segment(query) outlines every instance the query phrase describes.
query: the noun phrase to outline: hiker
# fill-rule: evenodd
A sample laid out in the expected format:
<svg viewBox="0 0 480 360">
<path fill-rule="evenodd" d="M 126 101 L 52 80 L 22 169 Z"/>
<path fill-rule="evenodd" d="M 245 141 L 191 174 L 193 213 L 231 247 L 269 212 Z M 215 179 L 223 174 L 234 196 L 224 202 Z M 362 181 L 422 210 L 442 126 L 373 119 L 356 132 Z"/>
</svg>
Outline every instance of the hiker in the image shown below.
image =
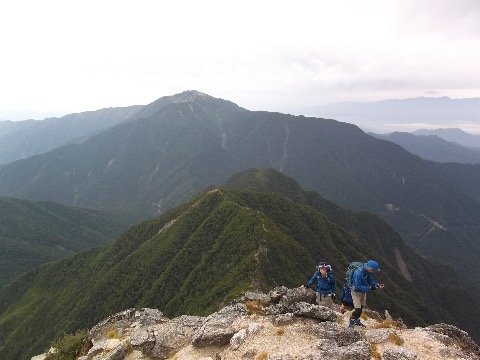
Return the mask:
<svg viewBox="0 0 480 360">
<path fill-rule="evenodd" d="M 340 311 L 343 315 L 347 310 L 353 310 L 354 306 L 353 302 L 350 288 L 347 287 L 349 286 L 344 285 L 343 290 L 342 288 L 341 299 Z"/>
<path fill-rule="evenodd" d="M 384 284 L 379 284 L 372 279 L 372 273 L 380 270 L 378 263 L 373 260 L 370 260 L 358 268 L 353 272 L 351 294 L 354 306 L 354 310 L 351 315 L 349 322 L 349 327 L 354 329 L 354 325 L 365 327 L 365 325 L 359 320 L 363 309 L 366 305 L 366 296 L 367 292 L 384 288 Z"/>
<path fill-rule="evenodd" d="M 336 285 L 331 266 L 326 264 L 325 262 L 321 262 L 317 267 L 317 270 L 305 287 L 310 288 L 316 280 L 316 296 L 317 304 L 326 307 L 333 308 L 333 300 L 335 300 Z"/>
</svg>

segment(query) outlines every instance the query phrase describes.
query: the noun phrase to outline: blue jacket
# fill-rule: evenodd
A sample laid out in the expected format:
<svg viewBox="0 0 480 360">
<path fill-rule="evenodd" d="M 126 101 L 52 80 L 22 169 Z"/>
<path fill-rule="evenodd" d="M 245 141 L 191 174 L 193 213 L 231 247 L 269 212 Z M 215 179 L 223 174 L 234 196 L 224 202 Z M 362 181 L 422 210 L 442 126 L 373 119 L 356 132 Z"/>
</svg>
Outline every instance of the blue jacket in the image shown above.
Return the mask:
<svg viewBox="0 0 480 360">
<path fill-rule="evenodd" d="M 351 294 L 351 290 L 346 286 L 344 286 L 342 290 L 341 296 L 341 300 L 345 302 L 353 302 L 353 300 Z"/>
<path fill-rule="evenodd" d="M 331 272 L 327 272 L 326 276 L 322 276 L 320 272 L 318 271 L 317 270 L 310 280 L 307 285 L 307 287 L 311 287 L 315 281 L 317 281 L 316 288 L 316 292 L 317 292 L 323 295 L 331 294 L 336 292 L 336 285 L 334 277 L 332 273 Z"/>
<path fill-rule="evenodd" d="M 353 286 L 352 290 L 355 291 L 359 292 L 363 292 L 365 293 L 370 291 L 372 286 L 378 286 L 378 283 L 373 280 L 370 272 L 368 272 L 365 268 L 365 266 L 362 266 L 362 267 L 356 270 L 355 271 L 353 275 Z"/>
</svg>

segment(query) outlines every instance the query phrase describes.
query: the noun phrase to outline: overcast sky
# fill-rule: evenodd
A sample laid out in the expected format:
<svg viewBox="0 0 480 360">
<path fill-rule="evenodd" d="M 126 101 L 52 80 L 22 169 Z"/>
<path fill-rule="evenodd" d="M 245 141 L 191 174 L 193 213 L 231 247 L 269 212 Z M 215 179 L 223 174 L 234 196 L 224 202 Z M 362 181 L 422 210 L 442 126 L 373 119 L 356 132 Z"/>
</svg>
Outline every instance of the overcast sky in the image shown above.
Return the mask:
<svg viewBox="0 0 480 360">
<path fill-rule="evenodd" d="M 69 0 L 17 0 L 0 2 L 0 118 L 14 120 L 28 116 L 35 118 L 34 113 L 63 115 L 69 113 L 112 107 L 147 104 L 161 97 L 192 89 L 232 101 L 247 109 L 289 112 L 296 108 L 346 100 L 365 101 L 423 96 L 480 97 L 480 2 L 476 0 L 367 0 L 239 1 L 179 0 L 173 1 Z"/>
</svg>

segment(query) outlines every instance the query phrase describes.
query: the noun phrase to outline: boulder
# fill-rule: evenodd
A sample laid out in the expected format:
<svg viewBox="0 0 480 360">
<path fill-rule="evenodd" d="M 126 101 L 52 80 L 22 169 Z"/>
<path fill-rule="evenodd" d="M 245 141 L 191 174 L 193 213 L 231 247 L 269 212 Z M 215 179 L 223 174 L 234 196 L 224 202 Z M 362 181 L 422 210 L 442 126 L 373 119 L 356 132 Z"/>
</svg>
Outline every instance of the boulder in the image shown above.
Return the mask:
<svg viewBox="0 0 480 360">
<path fill-rule="evenodd" d="M 366 341 L 359 341 L 347 346 L 339 347 L 320 352 L 317 357 L 310 358 L 313 360 L 335 359 L 338 360 L 370 360 L 371 356 L 371 349 L 370 344 Z"/>
<path fill-rule="evenodd" d="M 393 329 L 389 328 L 383 328 L 379 329 L 367 329 L 365 332 L 365 336 L 367 340 L 371 343 L 378 344 L 387 340 L 389 336 L 393 331 Z"/>
<path fill-rule="evenodd" d="M 314 291 L 308 288 L 302 287 L 292 289 L 288 289 L 281 298 L 278 304 L 285 307 L 288 307 L 295 303 L 303 302 L 308 303 L 315 303 L 316 296 Z"/>
<path fill-rule="evenodd" d="M 338 346 L 347 346 L 357 342 L 361 340 L 361 335 L 359 332 L 349 328 L 342 328 L 339 332 L 337 336 L 336 341 Z"/>
<path fill-rule="evenodd" d="M 219 311 L 208 316 L 203 324 L 195 333 L 192 341 L 192 345 L 197 347 L 212 346 L 219 346 L 227 344 L 235 333 L 239 331 L 232 326 L 233 322 L 241 317 L 247 316 L 248 313 L 246 307 L 242 304 L 233 304 L 235 305 L 230 305 L 224 308 Z"/>
<path fill-rule="evenodd" d="M 243 343 L 245 340 L 247 336 L 247 332 L 246 329 L 241 329 L 241 330 L 234 334 L 230 340 L 230 349 L 235 350 L 239 348 Z"/>
<path fill-rule="evenodd" d="M 297 302 L 299 303 L 294 303 L 290 306 L 288 308 L 294 315 L 299 316 L 312 318 L 317 319 L 323 321 L 336 321 L 337 315 L 332 309 L 322 306 L 312 304 L 304 302 Z"/>
<path fill-rule="evenodd" d="M 475 354 L 475 356 L 480 357 L 480 348 L 469 336 L 467 332 L 463 331 L 452 325 L 442 323 L 429 326 L 427 329 L 435 333 L 441 334 L 449 338 L 457 345 L 463 350 L 471 354 Z M 447 340 L 443 340 L 444 344 L 448 342 Z"/>
<path fill-rule="evenodd" d="M 144 308 L 138 309 L 131 308 L 115 314 L 103 320 L 93 327 L 89 332 L 90 338 L 95 339 L 100 336 L 100 337 L 106 334 L 109 330 L 114 329 L 118 330 L 119 335 L 123 335 L 123 329 L 129 329 L 141 326 L 156 324 L 168 321 L 169 319 L 164 316 L 162 312 L 157 309 Z"/>
<path fill-rule="evenodd" d="M 384 350 L 382 354 L 382 358 L 385 360 L 413 360 L 418 359 L 418 358 L 415 352 L 411 350 L 401 347 L 394 347 L 396 348 L 391 348 Z"/>
</svg>

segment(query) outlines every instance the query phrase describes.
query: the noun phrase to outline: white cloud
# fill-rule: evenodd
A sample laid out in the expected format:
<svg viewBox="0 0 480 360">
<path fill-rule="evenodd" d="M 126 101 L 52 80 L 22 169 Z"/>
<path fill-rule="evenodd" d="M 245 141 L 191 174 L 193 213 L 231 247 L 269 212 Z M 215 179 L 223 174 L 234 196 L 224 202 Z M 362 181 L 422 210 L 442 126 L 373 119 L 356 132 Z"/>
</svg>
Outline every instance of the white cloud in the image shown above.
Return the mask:
<svg viewBox="0 0 480 360">
<path fill-rule="evenodd" d="M 0 109 L 76 112 L 107 107 L 149 103 L 159 97 L 190 89 L 195 89 L 236 102 L 249 109 L 279 110 L 340 100 L 377 100 L 386 98 L 420 96 L 433 88 L 442 96 L 460 97 L 480 96 L 480 33 L 479 9 L 475 0 L 429 0 L 420 2 L 411 0 L 371 1 L 342 0 L 336 1 L 306 0 L 301 2 L 279 1 L 184 1 L 167 2 L 140 0 L 135 2 L 110 0 L 73 2 L 56 0 L 17 0 L 0 4 L 0 46 L 3 54 L 0 60 Z"/>
</svg>

